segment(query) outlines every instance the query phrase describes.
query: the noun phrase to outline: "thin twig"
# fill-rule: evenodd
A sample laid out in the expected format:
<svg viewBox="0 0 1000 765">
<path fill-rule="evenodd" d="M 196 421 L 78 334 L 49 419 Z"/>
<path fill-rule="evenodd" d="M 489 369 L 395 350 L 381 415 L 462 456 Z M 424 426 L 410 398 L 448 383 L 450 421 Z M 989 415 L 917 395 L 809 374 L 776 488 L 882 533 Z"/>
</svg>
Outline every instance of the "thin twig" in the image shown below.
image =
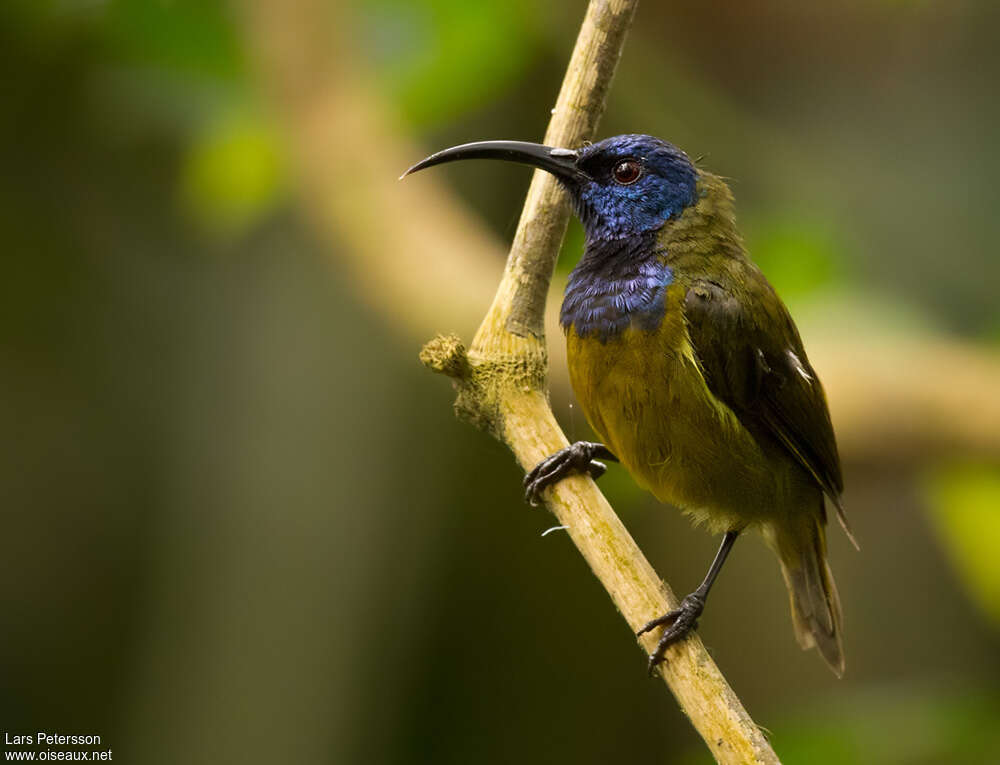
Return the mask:
<svg viewBox="0 0 1000 765">
<path fill-rule="evenodd" d="M 462 415 L 508 444 L 525 470 L 569 443 L 551 412 L 545 388 L 546 364 L 543 315 L 549 284 L 569 213 L 566 196 L 551 175 L 536 170 L 497 294 L 467 353 L 455 337 L 438 337 L 425 347 L 421 357 L 429 367 L 454 377 L 458 391 L 456 410 Z M 634 631 L 651 618 L 676 607 L 677 600 L 666 584 L 662 583 L 591 478 L 582 476 L 565 479 L 548 492 L 548 504 Z M 719 763 L 778 763 L 777 757 L 715 665 L 697 635 L 670 648 L 661 674 Z M 636 4 L 635 0 L 591 1 L 545 139 L 549 145 L 576 147 L 593 136 Z M 648 652 L 655 648 L 656 635 L 646 635 L 639 641 Z"/>
</svg>

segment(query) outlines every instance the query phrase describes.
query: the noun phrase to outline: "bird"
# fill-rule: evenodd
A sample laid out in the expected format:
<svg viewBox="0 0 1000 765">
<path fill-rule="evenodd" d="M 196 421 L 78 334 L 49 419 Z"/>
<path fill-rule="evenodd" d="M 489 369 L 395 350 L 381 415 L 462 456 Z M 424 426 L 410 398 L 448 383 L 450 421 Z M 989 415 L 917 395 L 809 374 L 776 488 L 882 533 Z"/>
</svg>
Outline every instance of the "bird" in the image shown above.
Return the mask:
<svg viewBox="0 0 1000 765">
<path fill-rule="evenodd" d="M 723 539 L 703 581 L 670 612 L 653 617 L 637 634 L 663 629 L 648 659 L 649 673 L 665 659 L 667 648 L 696 630 L 710 591 L 738 537 L 746 530 L 758 531 L 777 556 L 788 592 L 795 636 L 803 649 L 815 648 L 839 678 L 845 670 L 842 606 L 827 558 L 826 503 L 830 501 L 849 540 L 858 547 L 844 512 L 842 470 L 825 392 L 787 307 L 749 254 L 736 224 L 733 195 L 725 179 L 700 167 L 672 143 L 646 134 L 625 134 L 570 149 L 520 141 L 479 141 L 445 149 L 412 166 L 403 176 L 441 163 L 472 159 L 504 160 L 548 171 L 563 185 L 586 234 L 584 253 L 569 276 L 560 312 L 572 389 L 598 441 L 578 441 L 543 460 L 524 479 L 526 498 L 535 505 L 547 488 L 570 474 L 587 473 L 598 479 L 609 461 L 620 462 L 639 485 Z"/>
</svg>

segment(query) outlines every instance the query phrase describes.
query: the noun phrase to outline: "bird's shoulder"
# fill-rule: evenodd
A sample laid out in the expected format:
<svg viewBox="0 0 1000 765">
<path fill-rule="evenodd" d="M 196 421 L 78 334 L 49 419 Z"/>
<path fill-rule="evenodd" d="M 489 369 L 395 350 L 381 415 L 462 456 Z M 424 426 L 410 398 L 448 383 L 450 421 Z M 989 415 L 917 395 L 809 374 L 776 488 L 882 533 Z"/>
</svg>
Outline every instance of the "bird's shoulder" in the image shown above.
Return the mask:
<svg viewBox="0 0 1000 765">
<path fill-rule="evenodd" d="M 824 389 L 807 356 L 798 331 L 783 302 L 758 268 L 748 259 L 729 260 L 715 273 L 686 279 L 683 309 L 692 347 L 711 393 L 728 406 L 751 432 L 766 433 L 777 440 L 813 477 L 838 507 L 844 482 Z"/>
</svg>

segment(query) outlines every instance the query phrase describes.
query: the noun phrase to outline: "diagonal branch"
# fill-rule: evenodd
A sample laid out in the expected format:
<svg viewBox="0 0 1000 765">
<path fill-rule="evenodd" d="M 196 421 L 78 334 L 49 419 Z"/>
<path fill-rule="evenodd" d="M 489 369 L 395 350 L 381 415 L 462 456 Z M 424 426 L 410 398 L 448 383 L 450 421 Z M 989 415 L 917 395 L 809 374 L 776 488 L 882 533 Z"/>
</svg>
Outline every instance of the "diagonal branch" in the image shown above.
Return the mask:
<svg viewBox="0 0 1000 765">
<path fill-rule="evenodd" d="M 545 388 L 546 366 L 543 313 L 553 269 L 569 215 L 567 197 L 551 175 L 536 170 L 497 294 L 467 353 L 456 337 L 439 337 L 427 344 L 420 356 L 426 365 L 455 379 L 458 392 L 456 412 L 506 443 L 526 470 L 568 443 L 550 408 Z M 580 476 L 565 479 L 548 492 L 548 504 L 634 631 L 652 617 L 677 607 L 675 595 L 662 583 L 591 478 Z M 660 673 L 719 763 L 778 763 L 777 757 L 707 653 L 699 637 L 694 636 L 670 648 Z M 574 147 L 593 137 L 637 0 L 591 0 L 544 140 L 551 145 Z M 655 648 L 656 638 L 648 634 L 639 641 L 648 652 Z"/>
</svg>

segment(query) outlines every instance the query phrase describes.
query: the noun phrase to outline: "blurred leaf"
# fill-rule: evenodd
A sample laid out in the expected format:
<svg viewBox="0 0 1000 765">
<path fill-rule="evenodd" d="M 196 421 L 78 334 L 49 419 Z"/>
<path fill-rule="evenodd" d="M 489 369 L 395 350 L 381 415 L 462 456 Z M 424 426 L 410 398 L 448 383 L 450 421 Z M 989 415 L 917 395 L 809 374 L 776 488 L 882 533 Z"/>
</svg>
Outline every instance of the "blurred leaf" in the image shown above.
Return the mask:
<svg viewBox="0 0 1000 765">
<path fill-rule="evenodd" d="M 956 464 L 939 469 L 930 476 L 926 485 L 931 517 L 952 563 L 975 603 L 1000 626 L 1000 548 L 1000 467 L 972 464 Z"/>
<path fill-rule="evenodd" d="M 783 296 L 792 299 L 814 292 L 818 289 L 840 281 L 838 266 L 841 260 L 838 254 L 840 248 L 832 227 L 829 223 L 788 214 L 748 228 L 750 233 L 749 249 L 752 257 Z"/>
<path fill-rule="evenodd" d="M 205 132 L 194 141 L 182 166 L 180 184 L 181 203 L 188 213 L 208 229 L 220 233 L 236 233 L 254 223 L 277 202 L 284 188 L 284 168 L 277 138 L 263 119 L 242 111 L 227 115 L 208 124 Z"/>
<path fill-rule="evenodd" d="M 969 765 L 991 762 L 1000 745 L 1000 737 L 994 722 L 1000 711 L 1000 700 L 994 691 L 986 692 L 979 688 L 943 686 L 903 687 L 893 685 L 837 694 L 828 700 L 792 712 L 769 723 L 768 737 L 783 762 L 817 765 Z M 686 763 L 709 762 L 702 752 L 692 752 Z"/>
<path fill-rule="evenodd" d="M 107 4 L 104 0 L 8 0 L 0 6 L 0 18 L 6 23 L 14 23 L 21 34 L 43 37 L 58 29 L 76 26 L 99 19 Z"/>
<path fill-rule="evenodd" d="M 446 123 L 465 111 L 495 100 L 498 92 L 512 84 L 531 65 L 540 37 L 540 12 L 534 4 L 522 0 L 470 3 L 459 0 L 423 0 L 417 3 L 398 0 L 367 0 L 361 4 L 366 52 L 370 55 L 398 108 L 414 126 L 423 127 Z"/>
<path fill-rule="evenodd" d="M 988 342 L 992 343 L 996 345 L 1000 345 L 1000 314 L 993 319 L 990 326 L 986 330 L 984 339 Z"/>
<path fill-rule="evenodd" d="M 218 0 L 174 0 L 155 2 L 144 0 L 118 0 L 107 3 L 106 34 L 108 41 L 120 56 L 145 64 L 184 71 L 198 75 L 236 79 L 245 73 L 245 62 L 236 24 L 231 17 L 231 6 Z"/>
</svg>

